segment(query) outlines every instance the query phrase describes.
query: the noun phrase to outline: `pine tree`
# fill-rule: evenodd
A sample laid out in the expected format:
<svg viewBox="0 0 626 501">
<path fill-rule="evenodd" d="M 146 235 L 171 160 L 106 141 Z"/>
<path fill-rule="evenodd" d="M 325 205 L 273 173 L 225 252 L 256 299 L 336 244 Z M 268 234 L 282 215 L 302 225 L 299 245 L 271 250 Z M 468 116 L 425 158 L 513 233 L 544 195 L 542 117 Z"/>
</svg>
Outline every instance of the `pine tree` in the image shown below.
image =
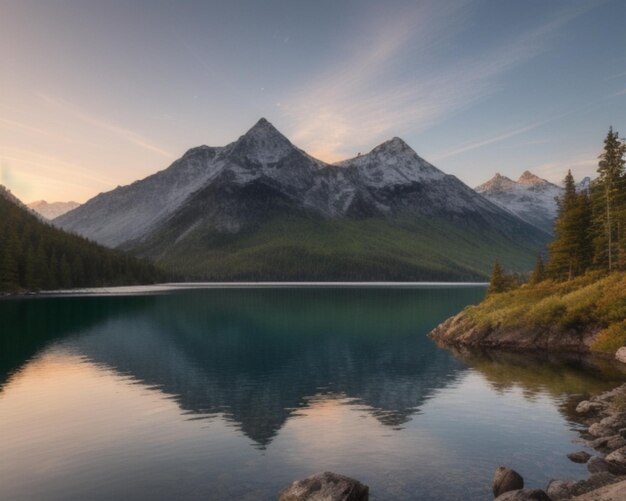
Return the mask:
<svg viewBox="0 0 626 501">
<path fill-rule="evenodd" d="M 625 243 L 624 229 L 626 213 L 626 197 L 624 185 L 626 181 L 625 174 L 625 165 L 626 145 L 619 139 L 619 135 L 611 127 L 604 141 L 604 150 L 599 157 L 598 176 L 592 187 L 595 237 L 594 242 L 594 260 L 597 265 L 611 271 L 616 267 L 620 253 L 620 246 Z"/>
<path fill-rule="evenodd" d="M 551 276 L 557 279 L 570 279 L 586 271 L 590 265 L 591 259 L 590 229 L 591 219 L 591 206 L 586 193 L 577 193 L 575 181 L 569 170 L 565 180 L 565 187 L 563 195 L 558 199 L 558 211 L 555 223 L 555 238 L 549 245 L 550 258 L 548 264 L 548 271 Z"/>
<path fill-rule="evenodd" d="M 498 260 L 495 260 L 490 279 L 488 290 L 488 294 L 499 293 L 504 292 L 510 288 L 510 281 L 501 266 Z"/>
<path fill-rule="evenodd" d="M 544 261 L 541 255 L 538 255 L 536 261 L 535 266 L 530 278 L 530 284 L 534 285 L 543 281 L 547 278 L 546 277 Z"/>
</svg>

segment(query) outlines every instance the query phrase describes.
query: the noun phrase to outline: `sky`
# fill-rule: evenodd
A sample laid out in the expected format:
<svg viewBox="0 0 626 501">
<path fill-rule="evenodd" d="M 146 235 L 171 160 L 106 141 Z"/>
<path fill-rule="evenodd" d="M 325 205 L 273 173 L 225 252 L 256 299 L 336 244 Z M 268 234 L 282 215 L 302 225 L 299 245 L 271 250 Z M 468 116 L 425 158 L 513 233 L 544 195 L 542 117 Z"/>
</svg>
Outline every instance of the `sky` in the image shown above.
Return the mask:
<svg viewBox="0 0 626 501">
<path fill-rule="evenodd" d="M 84 202 L 97 194 L 134 181 L 167 167 L 188 149 L 201 144 L 220 146 L 235 140 L 264 116 L 297 146 L 329 163 L 364 153 L 393 136 L 402 137 L 420 156 L 473 187 L 498 173 L 516 179 L 525 169 L 558 183 L 570 168 L 577 179 L 594 174 L 603 139 L 610 125 L 626 136 L 626 2 L 622 0 L 464 0 L 452 1 L 390 0 L 231 0 L 227 1 L 103 0 L 0 0 L 0 182 L 25 202 L 36 200 Z"/>
</svg>

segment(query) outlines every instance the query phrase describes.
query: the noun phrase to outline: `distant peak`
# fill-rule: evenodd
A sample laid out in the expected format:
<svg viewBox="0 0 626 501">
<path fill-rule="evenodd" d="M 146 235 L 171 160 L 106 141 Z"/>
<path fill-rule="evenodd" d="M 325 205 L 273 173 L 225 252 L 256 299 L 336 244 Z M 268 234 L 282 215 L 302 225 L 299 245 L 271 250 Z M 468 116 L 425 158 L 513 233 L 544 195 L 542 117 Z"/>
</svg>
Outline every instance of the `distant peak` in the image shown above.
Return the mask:
<svg viewBox="0 0 626 501">
<path fill-rule="evenodd" d="M 524 185 L 528 185 L 532 186 L 544 184 L 548 183 L 547 181 L 539 177 L 527 170 L 519 177 L 517 182 Z"/>
<path fill-rule="evenodd" d="M 371 153 L 378 152 L 376 153 L 382 152 L 399 153 L 405 151 L 415 153 L 411 148 L 405 141 L 398 137 L 393 137 L 393 138 L 382 143 L 373 149 Z"/>
<path fill-rule="evenodd" d="M 248 133 L 256 131 L 262 131 L 274 133 L 282 135 L 268 120 L 262 117 L 255 124 L 251 129 L 249 129 Z"/>
<path fill-rule="evenodd" d="M 481 193 L 484 192 L 500 190 L 507 190 L 513 187 L 517 184 L 516 182 L 498 172 L 488 181 L 476 187 L 475 190 Z"/>
<path fill-rule="evenodd" d="M 277 141 L 282 142 L 288 142 L 288 139 L 279 131 L 265 118 L 261 118 L 244 134 L 243 138 L 255 140 L 259 140 L 264 142 L 269 140 L 273 142 Z"/>
<path fill-rule="evenodd" d="M 262 117 L 257 123 L 235 142 L 232 152 L 262 163 L 274 163 L 294 151 L 295 148 L 287 138 L 281 133 L 268 121 Z"/>
</svg>

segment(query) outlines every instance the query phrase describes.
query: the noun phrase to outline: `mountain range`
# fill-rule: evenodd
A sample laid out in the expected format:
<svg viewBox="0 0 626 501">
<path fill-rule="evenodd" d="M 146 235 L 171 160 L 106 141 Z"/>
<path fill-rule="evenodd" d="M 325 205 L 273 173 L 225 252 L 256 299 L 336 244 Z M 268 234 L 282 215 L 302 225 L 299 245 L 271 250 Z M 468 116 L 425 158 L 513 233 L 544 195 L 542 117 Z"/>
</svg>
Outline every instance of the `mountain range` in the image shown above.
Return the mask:
<svg viewBox="0 0 626 501">
<path fill-rule="evenodd" d="M 557 198 L 563 194 L 563 188 L 539 177 L 527 170 L 515 181 L 498 173 L 490 180 L 476 187 L 475 191 L 479 193 L 500 207 L 511 212 L 527 222 L 548 233 L 552 233 L 558 207 Z M 577 186 L 578 190 L 589 190 L 590 177 L 585 177 Z"/>
<path fill-rule="evenodd" d="M 54 220 L 54 225 L 109 246 L 145 256 L 187 278 L 211 280 L 441 280 L 484 278 L 496 257 L 512 269 L 528 269 L 550 235 L 479 194 L 453 176 L 448 175 L 426 161 L 398 137 L 385 142 L 368 153 L 332 165 L 316 159 L 294 145 L 265 119 L 260 119 L 245 135 L 223 147 L 201 146 L 191 149 L 166 169 L 134 183 L 103 193 Z"/>
<path fill-rule="evenodd" d="M 33 210 L 46 219 L 51 220 L 62 215 L 71 210 L 77 208 L 80 204 L 74 201 L 64 202 L 48 202 L 44 200 L 39 200 L 27 204 L 27 207 Z"/>
</svg>

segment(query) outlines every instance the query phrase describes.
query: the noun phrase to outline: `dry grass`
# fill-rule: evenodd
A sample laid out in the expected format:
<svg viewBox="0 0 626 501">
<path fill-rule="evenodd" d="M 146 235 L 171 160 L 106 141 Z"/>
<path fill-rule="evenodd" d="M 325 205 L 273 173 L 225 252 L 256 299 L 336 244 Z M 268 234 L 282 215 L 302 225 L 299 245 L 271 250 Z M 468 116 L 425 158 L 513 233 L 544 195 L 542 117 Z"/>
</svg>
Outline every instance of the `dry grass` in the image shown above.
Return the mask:
<svg viewBox="0 0 626 501">
<path fill-rule="evenodd" d="M 513 328 L 531 325 L 540 328 L 558 329 L 582 332 L 589 329 L 601 329 L 602 333 L 593 349 L 597 351 L 612 352 L 626 343 L 626 273 L 618 272 L 607 276 L 596 273 L 591 273 L 567 282 L 545 281 L 533 286 L 526 285 L 509 292 L 491 295 L 479 305 L 467 309 L 468 316 L 478 325 L 492 327 L 509 327 Z"/>
</svg>

